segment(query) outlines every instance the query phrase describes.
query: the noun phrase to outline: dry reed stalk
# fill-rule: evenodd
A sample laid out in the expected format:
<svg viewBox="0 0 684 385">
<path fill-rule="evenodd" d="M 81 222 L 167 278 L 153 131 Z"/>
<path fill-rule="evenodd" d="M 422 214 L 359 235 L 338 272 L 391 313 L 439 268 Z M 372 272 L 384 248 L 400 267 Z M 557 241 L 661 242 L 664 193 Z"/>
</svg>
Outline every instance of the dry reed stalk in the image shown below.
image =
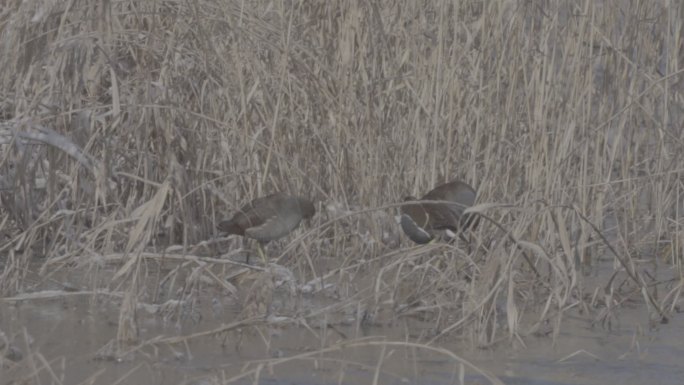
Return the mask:
<svg viewBox="0 0 684 385">
<path fill-rule="evenodd" d="M 0 123 L 13 131 L 0 145 L 0 253 L 0 290 L 5 296 L 23 292 L 35 258 L 45 256 L 41 273 L 99 263 L 101 256 L 123 255 L 111 285 L 124 291 L 119 338 L 135 338 L 135 304 L 147 285 L 176 284 L 181 269 L 196 269 L 182 295 L 192 296 L 199 278 L 209 270 L 216 282 L 237 277 L 237 267 L 207 259 L 205 267 L 162 254 L 168 247 L 209 258 L 234 247 L 233 239 L 206 250 L 202 242 L 217 235 L 214 223 L 242 203 L 275 190 L 305 194 L 321 202 L 339 204 L 350 216 L 326 219 L 322 209 L 313 230 L 299 230 L 276 259 L 303 282 L 335 283 L 346 294 L 339 302 L 374 314 L 379 310 L 426 316 L 443 335 L 470 336 L 476 345 L 490 345 L 504 339 L 521 341 L 545 321 L 552 320 L 557 334 L 565 312 L 578 307 L 614 316 L 625 298 L 638 299 L 662 318 L 672 311 L 679 296 L 676 285 L 667 286 L 666 298 L 658 297 L 657 285 L 682 276 L 682 153 L 684 114 L 684 5 L 678 2 L 652 4 L 623 0 L 534 3 L 499 1 L 347 3 L 343 1 L 311 2 L 158 2 L 142 0 L 107 3 L 11 2 L 0 13 Z M 422 191 L 457 177 L 478 186 L 478 211 L 493 220 L 477 229 L 469 253 L 461 243 L 451 248 L 407 249 L 385 237 L 396 202 L 408 192 Z M 615 275 L 594 286 L 582 273 L 613 261 Z M 147 253 L 160 255 L 156 280 L 148 280 Z M 43 127 L 55 134 L 37 143 L 29 127 Z M 667 277 L 657 276 L 643 260 L 657 262 Z"/>
</svg>

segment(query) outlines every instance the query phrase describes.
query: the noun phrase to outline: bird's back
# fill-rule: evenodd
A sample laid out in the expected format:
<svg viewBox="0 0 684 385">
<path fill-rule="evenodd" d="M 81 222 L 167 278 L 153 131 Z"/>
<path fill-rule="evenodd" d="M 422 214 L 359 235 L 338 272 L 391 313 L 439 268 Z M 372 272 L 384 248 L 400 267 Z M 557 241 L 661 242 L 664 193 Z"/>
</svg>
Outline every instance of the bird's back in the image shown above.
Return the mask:
<svg viewBox="0 0 684 385">
<path fill-rule="evenodd" d="M 476 193 L 472 187 L 462 181 L 454 181 L 436 187 L 421 198 L 420 201 L 439 201 L 434 203 L 420 202 L 404 204 L 401 208 L 402 215 L 400 221 L 403 230 L 410 239 L 419 244 L 429 243 L 434 237 L 436 231 L 447 230 L 458 232 L 475 226 L 474 216 L 464 214 L 464 211 L 475 203 Z M 405 201 L 416 200 L 412 197 L 407 197 Z"/>
<path fill-rule="evenodd" d="M 437 229 L 448 229 L 456 231 L 465 224 L 468 219 L 463 214 L 466 209 L 475 203 L 476 193 L 474 189 L 466 183 L 459 181 L 455 181 L 438 186 L 420 199 L 425 200 L 445 201 L 454 202 L 450 204 L 444 203 L 425 203 L 426 209 L 430 215 L 432 228 Z"/>
<path fill-rule="evenodd" d="M 310 218 L 315 212 L 315 208 L 311 202 L 303 198 L 282 193 L 276 193 L 264 197 L 258 198 L 243 206 L 228 220 L 219 223 L 219 229 L 228 233 L 246 236 L 256 239 L 261 242 L 266 242 L 277 239 L 286 235 L 297 227 L 303 218 Z"/>
</svg>

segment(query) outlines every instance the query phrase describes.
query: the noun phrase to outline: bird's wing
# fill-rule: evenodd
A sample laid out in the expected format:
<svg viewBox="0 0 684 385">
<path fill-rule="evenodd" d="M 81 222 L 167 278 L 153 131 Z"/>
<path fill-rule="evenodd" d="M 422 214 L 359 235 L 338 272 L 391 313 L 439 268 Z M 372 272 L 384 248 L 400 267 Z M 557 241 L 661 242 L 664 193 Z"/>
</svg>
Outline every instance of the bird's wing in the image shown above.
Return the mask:
<svg viewBox="0 0 684 385">
<path fill-rule="evenodd" d="M 460 219 L 464 210 L 456 205 L 435 204 L 432 206 L 437 208 L 429 210 L 430 216 L 430 224 L 433 229 L 449 229 L 453 231 L 457 231 L 459 226 Z"/>
<path fill-rule="evenodd" d="M 297 215 L 280 215 L 276 212 L 271 212 L 269 217 L 263 217 L 261 223 L 255 226 L 250 227 L 245 230 L 245 234 L 249 237 L 253 238 L 261 242 L 266 242 L 280 238 L 286 235 L 297 227 L 301 220 L 301 216 Z"/>
<path fill-rule="evenodd" d="M 250 228 L 261 226 L 275 212 L 274 207 L 279 207 L 283 198 L 281 193 L 276 193 L 263 197 L 257 198 L 242 206 L 233 216 L 230 220 L 235 226 L 241 228 L 243 232 Z"/>
<path fill-rule="evenodd" d="M 433 204 L 425 203 L 432 217 L 431 220 L 432 227 L 436 229 L 449 229 L 455 231 L 460 227 L 465 209 L 473 205 L 476 197 L 475 192 L 469 188 L 453 188 L 452 184 L 447 184 L 431 191 L 420 199 L 425 200 L 436 200 L 454 202 L 452 203 L 437 203 Z"/>
</svg>

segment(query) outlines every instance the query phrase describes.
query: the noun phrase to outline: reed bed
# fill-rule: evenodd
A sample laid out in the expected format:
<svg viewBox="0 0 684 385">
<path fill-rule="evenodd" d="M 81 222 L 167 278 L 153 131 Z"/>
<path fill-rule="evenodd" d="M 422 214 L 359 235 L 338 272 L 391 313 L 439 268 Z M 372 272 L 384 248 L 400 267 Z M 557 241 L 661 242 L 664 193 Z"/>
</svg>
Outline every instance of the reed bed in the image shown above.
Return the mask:
<svg viewBox="0 0 684 385">
<path fill-rule="evenodd" d="M 254 329 L 285 316 L 300 328 L 326 318 L 326 325 L 386 325 L 403 318 L 419 319 L 426 331 L 406 340 L 430 348 L 446 338 L 470 341 L 471 346 L 490 347 L 503 342 L 521 344 L 532 335 L 557 336 L 568 312 L 579 313 L 608 328 L 626 302 L 641 305 L 654 326 L 668 321 L 681 305 L 683 236 L 682 221 L 684 153 L 684 6 L 679 2 L 625 0 L 532 2 L 501 0 L 347 2 L 343 1 L 137 1 L 76 2 L 10 1 L 0 6 L 0 199 L 0 291 L 7 301 L 22 300 L 39 288 L 28 272 L 47 278 L 64 271 L 82 271 L 92 290 L 106 289 L 119 294 L 118 354 L 155 345 L 138 334 L 136 313 L 141 304 L 188 303 L 208 285 L 217 285 L 241 304 L 230 322 L 254 321 Z M 245 202 L 276 190 L 310 196 L 319 208 L 313 221 L 267 249 L 275 264 L 266 267 L 246 266 L 231 257 L 253 244 L 219 235 L 215 224 Z M 479 191 L 473 212 L 484 217 L 468 243 L 411 245 L 393 218 L 404 195 L 419 195 L 452 178 L 465 180 Z M 331 299 L 325 306 L 303 308 L 291 299 L 315 294 Z M 88 273 L 110 271 L 105 284 L 88 280 Z M 163 314 L 181 314 L 181 304 Z"/>
</svg>

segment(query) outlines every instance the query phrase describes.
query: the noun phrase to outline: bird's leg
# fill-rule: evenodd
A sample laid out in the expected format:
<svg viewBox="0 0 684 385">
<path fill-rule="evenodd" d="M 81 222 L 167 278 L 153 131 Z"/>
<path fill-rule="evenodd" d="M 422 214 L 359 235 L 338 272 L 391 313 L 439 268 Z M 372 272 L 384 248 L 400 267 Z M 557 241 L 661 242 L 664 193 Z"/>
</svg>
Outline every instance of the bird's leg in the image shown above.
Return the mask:
<svg viewBox="0 0 684 385">
<path fill-rule="evenodd" d="M 263 249 L 263 246 L 261 242 L 257 242 L 257 247 L 258 251 L 263 263 L 264 263 L 264 267 L 268 265 L 268 260 L 265 253 Z"/>
</svg>

